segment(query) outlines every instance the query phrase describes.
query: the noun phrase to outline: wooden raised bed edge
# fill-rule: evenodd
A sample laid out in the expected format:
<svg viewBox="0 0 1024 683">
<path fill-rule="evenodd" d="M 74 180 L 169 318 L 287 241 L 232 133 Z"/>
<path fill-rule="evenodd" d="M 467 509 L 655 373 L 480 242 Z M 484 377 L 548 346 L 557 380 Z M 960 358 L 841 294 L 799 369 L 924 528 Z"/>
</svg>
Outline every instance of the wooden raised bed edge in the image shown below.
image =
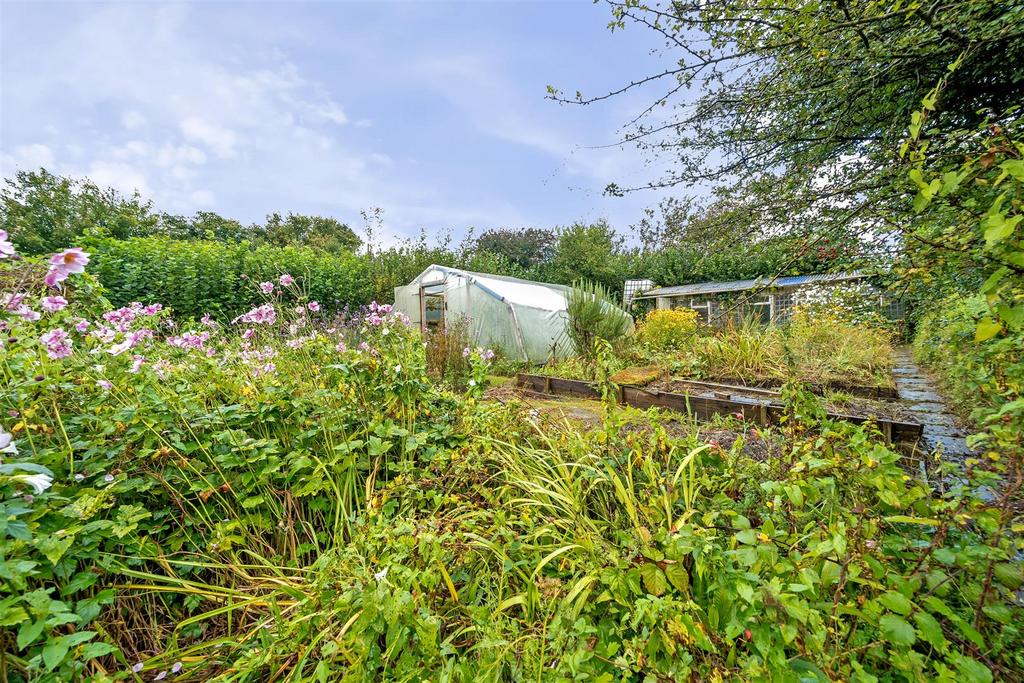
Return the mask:
<svg viewBox="0 0 1024 683">
<path fill-rule="evenodd" d="M 716 415 L 741 413 L 744 419 L 763 425 L 778 424 L 786 412 L 785 405 L 770 401 L 723 399 L 672 393 L 627 386 L 620 386 L 617 393 L 619 402 L 639 408 L 665 408 L 692 415 L 699 421 L 707 421 Z M 600 398 L 600 393 L 593 383 L 550 376 L 518 373 L 517 384 L 535 392 L 586 398 Z M 828 418 L 859 424 L 872 420 L 878 425 L 886 443 L 913 443 L 920 439 L 922 432 L 922 424 L 878 418 L 870 418 L 827 412 Z"/>
<path fill-rule="evenodd" d="M 874 399 L 899 399 L 898 391 L 893 387 L 887 387 L 853 384 L 841 382 L 827 382 L 825 383 L 803 383 L 804 388 L 815 394 L 822 395 L 827 391 L 840 391 L 855 396 Z M 678 377 L 680 381 L 696 381 L 726 385 L 741 388 L 762 389 L 767 390 L 778 391 L 782 385 L 771 380 L 765 380 L 759 383 L 748 384 L 734 378 L 721 378 L 713 377 L 701 379 Z"/>
</svg>

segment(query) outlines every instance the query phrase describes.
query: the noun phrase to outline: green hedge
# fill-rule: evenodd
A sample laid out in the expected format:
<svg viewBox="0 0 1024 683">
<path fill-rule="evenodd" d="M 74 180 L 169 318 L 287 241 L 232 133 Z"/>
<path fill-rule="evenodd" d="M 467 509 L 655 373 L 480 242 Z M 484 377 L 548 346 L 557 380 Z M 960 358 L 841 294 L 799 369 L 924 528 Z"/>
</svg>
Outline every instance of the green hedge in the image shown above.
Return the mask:
<svg viewBox="0 0 1024 683">
<path fill-rule="evenodd" d="M 276 279 L 282 273 L 290 273 L 303 288 L 329 312 L 339 310 L 346 305 L 361 305 L 369 302 L 371 295 L 369 268 L 364 258 L 351 254 L 328 254 L 300 247 L 255 246 L 247 242 L 179 241 L 161 237 L 147 237 L 124 240 L 110 239 L 90 240 L 85 247 L 93 255 L 89 270 L 101 281 L 113 305 L 120 306 L 135 301 L 146 303 L 161 303 L 174 309 L 178 316 L 198 318 L 207 312 L 220 320 L 229 319 L 263 302 L 257 283 Z"/>
</svg>

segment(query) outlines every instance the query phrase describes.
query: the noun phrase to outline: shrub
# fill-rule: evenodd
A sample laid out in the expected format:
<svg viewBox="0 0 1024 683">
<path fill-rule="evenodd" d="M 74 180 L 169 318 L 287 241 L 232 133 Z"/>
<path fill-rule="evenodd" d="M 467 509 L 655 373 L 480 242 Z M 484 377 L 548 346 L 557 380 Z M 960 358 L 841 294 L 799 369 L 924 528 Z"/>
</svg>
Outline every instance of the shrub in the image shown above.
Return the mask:
<svg viewBox="0 0 1024 683">
<path fill-rule="evenodd" d="M 938 376 L 947 394 L 961 414 L 980 424 L 984 417 L 1019 399 L 1024 393 L 1024 335 L 1007 333 L 979 342 L 975 339 L 978 322 L 991 313 L 982 296 L 963 297 L 953 296 L 937 303 L 919 322 L 913 344 L 916 358 L 930 367 Z"/>
<path fill-rule="evenodd" d="M 653 310 L 646 315 L 637 329 L 636 338 L 642 343 L 656 350 L 677 350 L 683 348 L 690 341 L 697 330 L 697 315 L 696 311 L 686 308 L 667 310 Z"/>
<path fill-rule="evenodd" d="M 613 343 L 623 337 L 632 328 L 632 321 L 628 314 L 613 303 L 606 289 L 598 283 L 579 282 L 570 289 L 567 298 L 567 333 L 577 353 L 587 358 L 591 358 L 595 351 L 595 342 L 601 340 Z"/>
<path fill-rule="evenodd" d="M 88 243 L 94 262 L 91 270 L 102 283 L 113 306 L 123 306 L 133 301 L 148 303 L 159 302 L 174 309 L 178 316 L 196 319 L 207 313 L 221 320 L 228 320 L 263 302 L 257 283 L 275 280 L 280 273 L 288 273 L 296 278 L 308 298 L 318 301 L 327 312 L 335 313 L 347 306 L 357 306 L 370 302 L 368 269 L 364 259 L 349 253 L 325 254 L 304 247 L 286 247 L 254 246 L 246 242 L 182 241 L 159 237 L 149 237 L 125 240 L 99 239 Z"/>
</svg>

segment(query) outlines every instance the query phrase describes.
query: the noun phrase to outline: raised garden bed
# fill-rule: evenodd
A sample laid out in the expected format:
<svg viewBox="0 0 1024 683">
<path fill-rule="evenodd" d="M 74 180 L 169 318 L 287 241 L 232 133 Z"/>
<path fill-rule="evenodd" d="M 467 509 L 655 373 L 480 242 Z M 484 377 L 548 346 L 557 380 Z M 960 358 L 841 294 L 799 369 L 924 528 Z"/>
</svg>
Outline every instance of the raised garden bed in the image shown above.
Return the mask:
<svg viewBox="0 0 1024 683">
<path fill-rule="evenodd" d="M 863 385 L 832 381 L 821 383 L 802 383 L 805 389 L 819 395 L 823 395 L 830 391 L 839 391 L 855 396 L 874 399 L 896 399 L 900 397 L 894 386 Z M 747 380 L 736 378 L 711 377 L 692 380 L 738 387 L 757 388 L 779 391 L 782 385 L 782 381 L 777 379 Z"/>
<path fill-rule="evenodd" d="M 785 406 L 775 400 L 776 396 L 740 396 L 720 397 L 709 391 L 697 391 L 678 393 L 649 388 L 619 385 L 617 392 L 619 402 L 639 408 L 664 408 L 688 414 L 701 421 L 708 421 L 717 415 L 736 415 L 759 424 L 778 424 L 786 412 Z M 593 383 L 550 376 L 519 373 L 516 384 L 536 392 L 585 398 L 599 398 L 600 392 Z M 887 443 L 896 444 L 912 444 L 917 442 L 922 432 L 922 426 L 915 422 L 846 414 L 829 411 L 828 418 L 860 424 L 872 419 L 878 426 Z"/>
</svg>

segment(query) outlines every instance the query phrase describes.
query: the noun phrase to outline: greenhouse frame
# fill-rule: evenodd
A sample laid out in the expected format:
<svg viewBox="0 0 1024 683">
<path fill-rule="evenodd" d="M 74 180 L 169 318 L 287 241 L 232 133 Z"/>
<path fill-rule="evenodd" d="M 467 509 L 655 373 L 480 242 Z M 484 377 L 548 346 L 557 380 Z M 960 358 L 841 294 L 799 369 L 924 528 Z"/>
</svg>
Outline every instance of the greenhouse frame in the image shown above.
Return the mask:
<svg viewBox="0 0 1024 683">
<path fill-rule="evenodd" d="M 465 317 L 475 344 L 499 349 L 509 357 L 537 364 L 572 355 L 572 344 L 566 332 L 568 322 L 567 299 L 570 288 L 565 286 L 468 271 L 434 264 L 430 266 L 409 284 L 395 288 L 395 309 L 405 314 L 425 332 L 438 327 L 443 328 L 447 321 Z"/>
</svg>

